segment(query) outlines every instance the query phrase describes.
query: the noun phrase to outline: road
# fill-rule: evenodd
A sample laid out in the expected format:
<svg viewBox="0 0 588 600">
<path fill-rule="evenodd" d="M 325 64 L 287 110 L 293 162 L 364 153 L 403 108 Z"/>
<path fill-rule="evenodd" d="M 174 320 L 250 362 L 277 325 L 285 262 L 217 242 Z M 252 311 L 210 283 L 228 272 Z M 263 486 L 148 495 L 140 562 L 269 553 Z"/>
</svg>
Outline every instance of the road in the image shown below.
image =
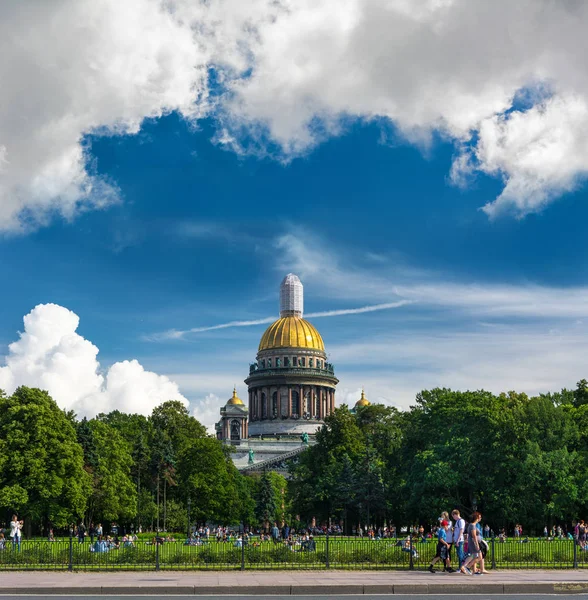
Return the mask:
<svg viewBox="0 0 588 600">
<path fill-rule="evenodd" d="M 228 598 L 232 600 L 279 600 L 290 598 L 296 600 L 322 600 L 326 598 L 343 598 L 347 600 L 381 600 L 385 597 L 394 598 L 394 600 L 414 600 L 417 595 L 393 594 L 372 595 L 368 594 L 358 596 L 354 595 L 344 596 L 337 594 L 330 595 L 324 594 L 305 596 L 231 596 L 224 595 L 212 596 L 194 595 L 190 596 L 178 596 L 165 594 L 176 600 L 217 600 L 221 598 Z M 485 594 L 452 594 L 451 597 L 463 600 L 473 597 L 477 600 L 488 598 L 507 600 L 554 600 L 554 598 L 568 600 L 588 597 L 588 594 Z M 0 600 L 41 600 L 47 600 L 47 598 L 60 598 L 64 600 L 80 600 L 84 598 L 96 598 L 103 597 L 109 600 L 142 600 L 146 598 L 161 597 L 161 594 L 155 593 L 149 596 L 111 596 L 107 595 L 101 596 L 89 596 L 78 594 L 71 596 L 7 596 L 0 594 Z M 427 598 L 427 600 L 447 600 L 448 595 L 430 594 L 420 594 L 417 598 Z"/>
</svg>

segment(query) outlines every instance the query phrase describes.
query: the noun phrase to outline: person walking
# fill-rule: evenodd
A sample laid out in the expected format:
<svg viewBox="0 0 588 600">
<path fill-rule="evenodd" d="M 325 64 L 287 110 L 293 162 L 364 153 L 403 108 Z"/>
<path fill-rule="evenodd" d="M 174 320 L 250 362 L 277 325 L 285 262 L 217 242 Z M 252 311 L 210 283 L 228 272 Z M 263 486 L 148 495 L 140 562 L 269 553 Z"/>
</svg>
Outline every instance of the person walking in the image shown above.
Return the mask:
<svg viewBox="0 0 588 600">
<path fill-rule="evenodd" d="M 77 528 L 77 532 L 78 540 L 79 544 L 83 544 L 86 530 L 85 526 L 82 520 L 80 520 L 80 521 Z"/>
<path fill-rule="evenodd" d="M 448 523 L 446 530 L 447 554 L 447 558 L 444 564 L 444 570 L 451 573 L 455 571 L 451 566 L 451 550 L 453 546 L 453 528 L 451 518 L 447 511 L 443 511 L 438 520 L 440 524 L 443 521 L 447 521 Z"/>
<path fill-rule="evenodd" d="M 437 533 L 438 540 L 436 553 L 430 564 L 429 569 L 430 573 L 435 573 L 434 565 L 438 560 L 442 560 L 444 563 L 444 570 L 448 570 L 447 560 L 448 560 L 447 552 L 449 545 L 447 542 L 447 530 L 449 527 L 449 522 L 446 520 L 442 520 Z"/>
<path fill-rule="evenodd" d="M 476 563 L 480 562 L 481 558 L 481 554 L 479 532 L 477 525 L 481 519 L 481 514 L 476 511 L 472 515 L 471 521 L 467 528 L 468 542 L 468 556 L 460 568 L 460 572 L 465 574 L 472 575 L 472 573 L 475 568 Z M 487 572 L 483 570 L 475 574 L 480 575 Z"/>
<path fill-rule="evenodd" d="M 276 545 L 279 541 L 279 530 L 277 526 L 277 523 L 274 522 L 274 524 L 271 530 L 272 538 L 273 541 Z"/>
<path fill-rule="evenodd" d="M 459 510 L 455 509 L 452 512 L 452 517 L 455 522 L 453 530 L 453 546 L 455 546 L 458 560 L 458 568 L 461 569 L 465 558 L 464 553 L 464 537 L 466 524 L 464 519 L 461 516 Z"/>
</svg>

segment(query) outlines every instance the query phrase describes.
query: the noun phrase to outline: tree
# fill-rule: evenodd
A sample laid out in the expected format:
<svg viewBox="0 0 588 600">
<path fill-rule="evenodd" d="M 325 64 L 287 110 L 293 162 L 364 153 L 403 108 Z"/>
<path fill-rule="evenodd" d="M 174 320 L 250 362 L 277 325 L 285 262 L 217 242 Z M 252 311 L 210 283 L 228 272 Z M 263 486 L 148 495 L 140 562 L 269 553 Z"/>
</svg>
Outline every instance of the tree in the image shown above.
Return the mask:
<svg viewBox="0 0 588 600">
<path fill-rule="evenodd" d="M 190 415 L 187 409 L 181 401 L 176 400 L 174 401 L 167 401 L 153 409 L 150 420 L 151 421 L 155 436 L 165 436 L 171 441 L 173 452 L 176 456 L 185 448 L 190 445 L 193 440 L 206 437 L 206 428 Z"/>
<path fill-rule="evenodd" d="M 247 487 L 238 483 L 240 475 L 234 465 L 226 448 L 216 439 L 209 437 L 193 439 L 180 453 L 177 465 L 178 483 L 184 499 L 191 498 L 192 516 L 195 522 L 211 520 L 221 523 L 237 523 L 241 521 L 243 501 L 247 499 L 240 496 L 246 493 Z"/>
<path fill-rule="evenodd" d="M 130 520 L 137 514 L 137 493 L 131 477 L 132 458 L 128 446 L 117 430 L 103 421 L 91 420 L 87 424 L 92 442 L 92 451 L 95 458 L 95 465 L 88 464 L 87 470 L 92 479 L 92 491 L 88 507 L 88 522 L 99 520 L 103 521 Z"/>
<path fill-rule="evenodd" d="M 276 519 L 276 515 L 278 504 L 278 499 L 276 496 L 275 490 L 268 472 L 264 472 L 260 479 L 256 505 L 256 515 L 260 525 L 267 529 Z"/>
<path fill-rule="evenodd" d="M 577 407 L 588 404 L 588 381 L 585 379 L 581 379 L 577 384 L 576 390 L 574 392 L 574 405 Z"/>
<path fill-rule="evenodd" d="M 11 397 L 0 395 L 0 491 L 0 505 L 6 509 L 18 511 L 28 519 L 61 527 L 84 514 L 90 492 L 90 478 L 84 469 L 83 450 L 76 440 L 76 433 L 71 421 L 46 392 L 35 388 L 19 387 Z"/>
</svg>

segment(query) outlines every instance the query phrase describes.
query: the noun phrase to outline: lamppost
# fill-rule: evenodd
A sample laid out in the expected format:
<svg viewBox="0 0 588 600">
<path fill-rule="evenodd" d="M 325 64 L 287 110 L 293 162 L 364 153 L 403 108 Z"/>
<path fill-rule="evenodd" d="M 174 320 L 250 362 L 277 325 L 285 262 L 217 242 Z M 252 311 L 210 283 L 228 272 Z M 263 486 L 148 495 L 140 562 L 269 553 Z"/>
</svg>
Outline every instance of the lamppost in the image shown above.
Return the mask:
<svg viewBox="0 0 588 600">
<path fill-rule="evenodd" d="M 191 522 L 190 518 L 191 500 L 190 496 L 188 496 L 187 505 L 187 514 L 188 518 L 187 531 L 187 536 L 188 540 L 190 540 L 191 534 Z"/>
</svg>

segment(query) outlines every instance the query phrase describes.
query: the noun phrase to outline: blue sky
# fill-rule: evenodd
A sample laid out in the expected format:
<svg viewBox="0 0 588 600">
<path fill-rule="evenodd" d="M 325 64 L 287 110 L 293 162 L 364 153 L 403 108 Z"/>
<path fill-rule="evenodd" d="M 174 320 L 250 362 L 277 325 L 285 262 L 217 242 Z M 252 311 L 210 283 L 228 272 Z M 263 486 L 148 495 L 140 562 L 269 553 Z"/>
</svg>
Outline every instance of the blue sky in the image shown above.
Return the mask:
<svg viewBox="0 0 588 600">
<path fill-rule="evenodd" d="M 278 314 L 278 283 L 288 271 L 298 273 L 305 287 L 305 311 L 314 313 L 398 302 L 396 308 L 312 319 L 324 338 L 340 381 L 337 401 L 354 401 L 363 385 L 369 398 L 405 408 L 419 389 L 436 386 L 537 392 L 569 386 L 585 375 L 588 257 L 584 231 L 588 208 L 584 166 L 560 135 L 561 122 L 580 133 L 580 91 L 573 95 L 562 85 L 521 105 L 521 91 L 535 89 L 488 66 L 488 72 L 508 93 L 493 97 L 464 76 L 464 92 L 438 98 L 438 117 L 423 117 L 430 105 L 415 111 L 359 108 L 376 96 L 370 82 L 358 83 L 345 107 L 318 86 L 296 104 L 296 90 L 282 98 L 279 77 L 269 68 L 272 39 L 268 32 L 266 54 L 259 47 L 251 69 L 219 68 L 206 71 L 207 106 L 194 100 L 194 81 L 183 100 L 176 84 L 163 83 L 152 106 L 112 93 L 121 106 L 108 115 L 97 109 L 62 148 L 79 152 L 71 163 L 52 161 L 59 153 L 58 141 L 41 157 L 36 132 L 10 145 L 11 128 L 0 121 L 0 159 L 6 148 L 5 170 L 0 172 L 0 204 L 4 225 L 0 240 L 0 277 L 3 282 L 0 354 L 6 361 L 0 382 L 45 385 L 71 399 L 62 403 L 88 413 L 114 408 L 142 410 L 138 394 L 108 391 L 108 378 L 120 377 L 122 388 L 152 389 L 143 372 L 167 376 L 171 380 L 153 379 L 156 399 L 167 393 L 186 398 L 195 414 L 210 426 L 235 384 L 244 398 L 244 381 L 265 325 L 240 326 L 201 332 L 188 331 L 234 321 L 258 320 Z M 79 316 L 75 350 L 67 342 L 77 324 L 63 312 L 36 312 L 19 347 L 7 348 L 24 331 L 22 318 L 36 306 L 53 303 Z M 70 389 L 72 373 L 86 373 L 79 385 L 89 390 L 82 400 Z M 77 102 L 59 108 L 61 119 L 75 121 Z M 101 76 L 119 91 L 125 84 L 109 71 Z M 126 374 L 124 365 L 135 358 L 145 371 Z M 469 8 L 460 2 L 463 14 L 446 18 L 467 19 Z M 136 83 L 131 91 L 141 98 L 147 93 Z M 535 140 L 540 149 L 520 157 Z M 99 349 L 96 361 L 86 339 Z M 162 99 L 170 87 L 178 97 Z M 221 75 L 232 78 L 233 92 Z M 388 89 L 389 102 L 400 100 Z M 260 14 L 269 9 L 259 1 Z"/>
</svg>

